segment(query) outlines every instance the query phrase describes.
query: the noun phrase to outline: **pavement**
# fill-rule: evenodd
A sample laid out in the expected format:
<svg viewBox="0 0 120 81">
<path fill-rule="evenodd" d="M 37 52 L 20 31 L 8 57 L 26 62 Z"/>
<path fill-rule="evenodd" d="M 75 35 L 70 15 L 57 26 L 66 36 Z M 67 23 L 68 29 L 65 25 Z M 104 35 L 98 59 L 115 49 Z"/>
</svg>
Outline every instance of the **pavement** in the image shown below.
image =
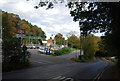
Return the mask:
<svg viewBox="0 0 120 81">
<path fill-rule="evenodd" d="M 106 68 L 103 72 L 104 73 L 101 73 L 100 79 L 105 80 L 103 79 L 108 79 L 111 80 L 109 79 L 114 80 L 120 80 L 120 75 L 117 69 L 117 65 L 116 64 L 111 62 Z"/>
<path fill-rule="evenodd" d="M 69 60 L 69 58 L 74 57 L 76 57 L 79 53 L 79 51 L 75 51 L 69 54 L 64 55 L 60 56 L 51 56 L 42 54 L 37 51 L 37 49 L 32 49 L 28 51 L 32 52 L 31 53 L 31 59 L 30 59 L 33 65 L 31 68 L 24 69 L 16 71 L 5 73 L 3 73 L 3 81 L 10 80 L 12 80 L 11 79 L 15 81 L 16 80 L 25 80 L 31 81 L 29 80 L 37 81 L 35 80 L 44 81 L 77 81 L 92 80 L 98 80 L 96 81 L 103 79 L 113 79 L 109 76 L 113 76 L 111 72 L 113 71 L 108 69 L 109 66 L 114 65 L 114 63 L 109 62 L 103 59 L 99 59 L 98 57 L 98 60 L 94 62 L 76 62 Z M 108 74 L 110 75 L 107 75 Z"/>
</svg>

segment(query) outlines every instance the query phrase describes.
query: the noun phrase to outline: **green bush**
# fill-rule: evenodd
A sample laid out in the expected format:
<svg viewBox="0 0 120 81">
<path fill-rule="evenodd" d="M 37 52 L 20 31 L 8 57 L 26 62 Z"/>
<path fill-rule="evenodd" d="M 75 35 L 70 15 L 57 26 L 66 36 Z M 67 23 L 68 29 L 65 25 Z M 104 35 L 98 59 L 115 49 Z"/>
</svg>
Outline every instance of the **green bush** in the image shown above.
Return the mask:
<svg viewBox="0 0 120 81">
<path fill-rule="evenodd" d="M 82 61 L 79 59 L 81 58 L 70 58 L 70 60 L 78 62 Z"/>
<path fill-rule="evenodd" d="M 52 56 L 57 56 L 53 53 L 49 54 Z"/>
<path fill-rule="evenodd" d="M 55 53 L 56 56 L 66 54 L 71 52 L 71 49 L 66 47 L 63 48 L 59 50 L 56 50 Z"/>
<path fill-rule="evenodd" d="M 96 58 L 94 57 L 90 59 L 91 58 L 86 58 L 82 57 L 81 62 L 92 62 L 96 61 Z"/>
<path fill-rule="evenodd" d="M 30 61 L 25 61 L 27 62 L 16 64 L 12 64 L 6 63 L 2 63 L 2 69 L 3 67 L 2 71 L 5 72 L 9 72 L 15 70 L 26 68 L 30 66 L 31 65 Z"/>
<path fill-rule="evenodd" d="M 3 72 L 15 70 L 23 68 L 28 66 L 29 65 L 30 65 L 29 59 L 30 57 L 30 52 L 26 51 L 24 52 L 22 48 L 21 49 L 21 44 L 20 39 L 16 38 L 12 38 L 11 40 L 7 41 L 4 39 L 2 45 L 2 53 L 3 51 L 2 55 L 3 59 L 2 57 L 2 65 L 3 69 L 2 67 Z"/>
<path fill-rule="evenodd" d="M 70 48 L 71 51 L 79 50 L 80 49 Z"/>
<path fill-rule="evenodd" d="M 62 55 L 63 53 L 64 52 L 60 49 L 61 50 L 57 50 L 55 51 L 55 55 Z"/>
<path fill-rule="evenodd" d="M 91 34 L 87 35 L 87 36 L 82 38 L 81 41 L 82 51 L 83 49 L 84 53 L 83 57 L 84 59 L 89 61 L 90 60 L 95 60 L 92 58 L 94 58 L 96 50 L 97 50 L 97 44 L 95 38 L 95 36 Z"/>
</svg>

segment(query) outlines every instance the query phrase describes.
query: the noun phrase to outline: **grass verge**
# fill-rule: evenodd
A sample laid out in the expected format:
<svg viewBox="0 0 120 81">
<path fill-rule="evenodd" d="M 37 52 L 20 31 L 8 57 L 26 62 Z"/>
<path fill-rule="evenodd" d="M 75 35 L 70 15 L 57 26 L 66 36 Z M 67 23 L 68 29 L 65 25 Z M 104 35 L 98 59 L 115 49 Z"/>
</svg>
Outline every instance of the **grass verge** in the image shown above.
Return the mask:
<svg viewBox="0 0 120 81">
<path fill-rule="evenodd" d="M 70 58 L 70 60 L 78 62 L 82 61 L 78 58 Z"/>
<path fill-rule="evenodd" d="M 95 58 L 91 59 L 85 59 L 81 58 L 83 59 L 77 58 L 70 58 L 70 60 L 78 62 L 93 62 L 97 60 Z"/>
<path fill-rule="evenodd" d="M 110 58 L 112 57 L 104 57 L 105 59 L 110 61 L 113 62 L 117 63 L 117 60 L 115 59 Z"/>
</svg>

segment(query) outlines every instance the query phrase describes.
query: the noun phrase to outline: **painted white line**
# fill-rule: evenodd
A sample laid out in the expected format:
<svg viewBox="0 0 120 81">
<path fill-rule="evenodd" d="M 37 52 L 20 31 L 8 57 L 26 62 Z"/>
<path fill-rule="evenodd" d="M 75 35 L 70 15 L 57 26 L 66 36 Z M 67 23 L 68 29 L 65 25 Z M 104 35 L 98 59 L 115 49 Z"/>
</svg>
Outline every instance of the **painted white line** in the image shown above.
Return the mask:
<svg viewBox="0 0 120 81">
<path fill-rule="evenodd" d="M 70 78 L 66 78 L 66 79 L 62 81 L 74 81 L 74 79 Z"/>
<path fill-rule="evenodd" d="M 101 73 L 98 78 L 98 81 L 99 81 L 100 77 L 101 78 L 107 67 L 101 72 Z"/>
<path fill-rule="evenodd" d="M 61 76 L 58 76 L 54 78 L 53 77 L 51 81 L 53 80 L 64 81 L 74 81 L 74 79 Z"/>
<path fill-rule="evenodd" d="M 66 78 L 67 77 L 61 77 L 60 80 L 62 80 Z"/>
<path fill-rule="evenodd" d="M 59 76 L 54 78 L 52 79 L 58 79 L 62 77 L 63 76 Z"/>
<path fill-rule="evenodd" d="M 42 64 L 40 63 L 44 64 L 48 64 L 48 63 L 37 61 L 31 60 L 34 62 L 39 63 Z"/>
<path fill-rule="evenodd" d="M 41 62 L 52 63 L 52 62 L 47 61 L 43 60 L 40 60 Z"/>
<path fill-rule="evenodd" d="M 99 81 L 99 79 L 100 79 L 107 68 L 107 65 L 102 71 L 98 73 L 96 77 L 95 77 L 93 81 Z"/>
<path fill-rule="evenodd" d="M 53 63 L 48 61 L 42 60 L 36 61 L 31 59 L 31 61 L 39 63 L 43 63 L 48 64 L 48 63 L 53 64 Z"/>
</svg>

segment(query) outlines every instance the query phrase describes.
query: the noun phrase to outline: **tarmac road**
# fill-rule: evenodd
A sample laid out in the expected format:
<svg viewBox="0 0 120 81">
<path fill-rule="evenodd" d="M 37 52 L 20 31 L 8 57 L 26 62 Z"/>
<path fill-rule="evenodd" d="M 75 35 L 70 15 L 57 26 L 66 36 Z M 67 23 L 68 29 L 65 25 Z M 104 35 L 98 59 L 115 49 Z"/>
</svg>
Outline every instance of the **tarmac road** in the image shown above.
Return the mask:
<svg viewBox="0 0 120 81">
<path fill-rule="evenodd" d="M 60 81 L 73 81 L 86 80 L 90 79 L 91 80 L 95 79 L 98 74 L 105 69 L 105 67 L 109 65 L 109 63 L 102 59 L 99 59 L 95 62 L 90 62 L 86 63 L 80 62 L 76 62 L 69 60 L 69 58 L 74 57 L 76 57 L 79 52 L 80 51 L 75 51 L 72 53 L 66 55 L 58 56 L 52 56 L 41 54 L 39 53 L 37 49 L 33 49 L 29 50 L 31 53 L 31 60 L 33 64 L 34 67 L 26 69 L 24 69 L 12 72 L 4 73 L 3 74 L 3 79 L 29 79 L 27 80 L 34 79 L 38 79 L 44 81 L 42 80 L 53 81 L 53 80 Z"/>
</svg>

